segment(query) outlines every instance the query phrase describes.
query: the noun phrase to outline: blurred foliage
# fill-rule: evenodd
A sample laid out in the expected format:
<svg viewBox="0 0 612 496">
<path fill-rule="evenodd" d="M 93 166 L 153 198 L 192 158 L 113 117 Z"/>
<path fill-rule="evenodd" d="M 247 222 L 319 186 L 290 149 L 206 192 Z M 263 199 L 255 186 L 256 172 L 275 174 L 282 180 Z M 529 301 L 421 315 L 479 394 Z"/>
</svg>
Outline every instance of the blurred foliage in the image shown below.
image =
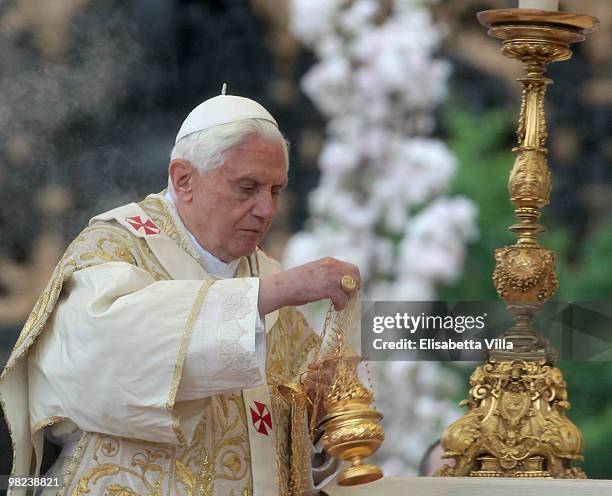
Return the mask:
<svg viewBox="0 0 612 496">
<path fill-rule="evenodd" d="M 464 109 L 457 102 L 452 102 L 447 105 L 444 117 L 448 135 L 446 142 L 459 161 L 459 167 L 453 185 L 453 193 L 462 194 L 473 200 L 479 208 L 479 240 L 470 245 L 464 269 L 464 277 L 454 285 L 441 291 L 441 298 L 446 299 L 481 300 L 497 298 L 490 279 L 494 268 L 494 249 L 512 242 L 514 236 L 504 227 L 513 224 L 513 215 L 508 198 L 507 187 L 508 173 L 513 160 L 511 149 L 513 115 L 509 109 L 497 109 L 476 115 Z"/>
<path fill-rule="evenodd" d="M 494 267 L 494 249 L 514 242 L 514 235 L 506 229 L 514 223 L 513 208 L 508 199 L 507 179 L 515 157 L 511 150 L 515 143 L 516 109 L 500 108 L 478 113 L 470 111 L 456 101 L 451 101 L 444 110 L 443 118 L 447 135 L 447 142 L 458 159 L 459 167 L 452 192 L 463 194 L 472 199 L 479 207 L 479 239 L 469 246 L 463 278 L 440 292 L 440 299 L 484 300 L 497 299 L 491 278 Z M 609 300 L 612 295 L 612 264 L 608 262 L 612 248 L 612 219 L 593 229 L 587 237 L 580 239 L 567 227 L 558 223 L 545 209 L 541 220 L 548 230 L 540 237 L 543 245 L 554 250 L 557 256 L 557 270 L 560 286 L 554 298 L 566 301 L 595 300 Z M 612 366 L 609 362 L 559 362 L 567 383 L 572 407 L 568 415 L 581 429 L 585 437 L 584 462 L 580 464 L 590 478 L 612 479 L 612 465 L 609 458 L 612 441 Z M 447 364 L 464 376 L 466 388 L 456 399 L 466 398 L 467 382 L 475 364 Z M 553 172 L 553 186 L 556 176 L 562 170 Z"/>
</svg>

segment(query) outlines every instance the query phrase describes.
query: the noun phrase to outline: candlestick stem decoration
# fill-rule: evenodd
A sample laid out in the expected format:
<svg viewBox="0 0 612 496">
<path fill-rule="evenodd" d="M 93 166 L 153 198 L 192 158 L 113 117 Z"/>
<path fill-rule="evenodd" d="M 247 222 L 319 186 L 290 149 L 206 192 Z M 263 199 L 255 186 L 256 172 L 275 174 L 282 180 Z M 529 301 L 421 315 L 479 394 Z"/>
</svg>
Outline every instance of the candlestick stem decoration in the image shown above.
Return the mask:
<svg viewBox="0 0 612 496">
<path fill-rule="evenodd" d="M 488 34 L 503 41 L 502 55 L 522 61 L 526 75 L 519 79 L 523 86 L 517 134 L 518 146 L 513 150 L 517 155 L 508 182 L 509 194 L 518 222 L 509 228 L 518 237 L 515 244 L 496 250 L 493 282 L 499 295 L 505 302 L 516 323 L 500 336 L 513 344 L 513 349 L 490 351 L 484 364 L 476 368 L 470 379 L 469 398 L 461 403 L 469 408 L 467 414 L 446 429 L 442 441 L 446 457 L 455 459 L 454 467 L 446 465 L 437 472 L 438 476 L 509 477 L 586 478 L 581 468 L 572 466 L 572 462 L 582 460 L 583 439 L 580 430 L 564 415 L 570 405 L 562 372 L 555 366 L 557 354 L 548 341 L 535 328 L 534 319 L 542 304 L 552 296 L 557 288 L 554 253 L 539 244 L 538 235 L 545 230 L 538 222 L 541 208 L 549 203 L 551 184 L 550 172 L 548 168 L 546 142 L 548 135 L 544 103 L 547 86 L 553 81 L 544 75 L 548 64 L 569 59 L 572 55 L 570 44 L 582 41 L 599 22 L 593 17 L 572 13 L 517 9 L 499 9 L 478 13 L 479 22 L 489 28 Z"/>
</svg>

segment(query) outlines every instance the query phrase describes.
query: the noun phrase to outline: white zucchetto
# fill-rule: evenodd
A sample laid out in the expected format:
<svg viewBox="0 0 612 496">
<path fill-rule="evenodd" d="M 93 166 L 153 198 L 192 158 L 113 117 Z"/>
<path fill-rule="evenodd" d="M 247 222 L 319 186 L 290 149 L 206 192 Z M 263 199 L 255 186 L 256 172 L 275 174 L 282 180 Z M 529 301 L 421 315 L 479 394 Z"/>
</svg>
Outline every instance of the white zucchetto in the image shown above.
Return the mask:
<svg viewBox="0 0 612 496">
<path fill-rule="evenodd" d="M 182 124 L 176 138 L 175 142 L 190 134 L 204 130 L 215 126 L 247 119 L 261 119 L 269 121 L 273 123 L 278 127 L 277 123 L 270 113 L 260 104 L 253 100 L 243 97 L 231 95 L 225 95 L 225 84 L 222 94 L 209 99 L 200 104 L 191 111 Z"/>
</svg>

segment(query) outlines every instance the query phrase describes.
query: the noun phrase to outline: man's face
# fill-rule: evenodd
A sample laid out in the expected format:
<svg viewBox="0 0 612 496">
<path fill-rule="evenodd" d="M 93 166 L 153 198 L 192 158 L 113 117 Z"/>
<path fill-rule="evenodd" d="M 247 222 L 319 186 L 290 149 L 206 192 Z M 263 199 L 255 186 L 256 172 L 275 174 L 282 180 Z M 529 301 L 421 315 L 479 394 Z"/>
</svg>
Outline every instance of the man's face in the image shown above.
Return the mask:
<svg viewBox="0 0 612 496">
<path fill-rule="evenodd" d="M 223 165 L 211 171 L 201 172 L 193 171 L 193 200 L 185 205 L 186 222 L 188 227 L 203 247 L 222 260 L 227 262 L 253 253 L 267 232 L 278 210 L 280 193 L 287 183 L 287 176 L 283 144 L 277 141 L 270 141 L 258 135 L 253 135 L 246 138 L 243 142 L 226 153 Z"/>
</svg>

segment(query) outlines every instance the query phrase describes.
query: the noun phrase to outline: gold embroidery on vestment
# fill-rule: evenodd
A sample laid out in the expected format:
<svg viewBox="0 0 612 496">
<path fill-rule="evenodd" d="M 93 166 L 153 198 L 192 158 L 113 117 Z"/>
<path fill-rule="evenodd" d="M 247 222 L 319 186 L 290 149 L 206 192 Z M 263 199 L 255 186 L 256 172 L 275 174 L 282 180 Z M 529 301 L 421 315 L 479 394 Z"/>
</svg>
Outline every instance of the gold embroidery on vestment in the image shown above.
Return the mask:
<svg viewBox="0 0 612 496">
<path fill-rule="evenodd" d="M 175 366 L 173 376 L 166 407 L 172 414 L 173 429 L 181 446 L 185 446 L 186 441 L 180 429 L 178 417 L 174 411 L 174 405 L 187 349 L 195 323 L 201 312 L 204 300 L 209 289 L 213 281 L 205 281 L 198 292 L 186 322 L 180 342 L 179 353 Z"/>
<path fill-rule="evenodd" d="M 32 436 L 41 429 L 48 426 L 55 424 L 68 419 L 64 416 L 50 416 L 38 421 L 37 421 L 31 429 Z"/>
<path fill-rule="evenodd" d="M 71 485 L 79 465 L 82 459 L 87 446 L 91 438 L 91 434 L 85 431 L 77 443 L 67 465 L 64 475 L 64 481 L 61 489 L 58 493 L 58 496 L 64 496 L 66 491 Z M 75 494 L 76 488 L 72 491 L 72 496 L 79 496 Z"/>
</svg>

